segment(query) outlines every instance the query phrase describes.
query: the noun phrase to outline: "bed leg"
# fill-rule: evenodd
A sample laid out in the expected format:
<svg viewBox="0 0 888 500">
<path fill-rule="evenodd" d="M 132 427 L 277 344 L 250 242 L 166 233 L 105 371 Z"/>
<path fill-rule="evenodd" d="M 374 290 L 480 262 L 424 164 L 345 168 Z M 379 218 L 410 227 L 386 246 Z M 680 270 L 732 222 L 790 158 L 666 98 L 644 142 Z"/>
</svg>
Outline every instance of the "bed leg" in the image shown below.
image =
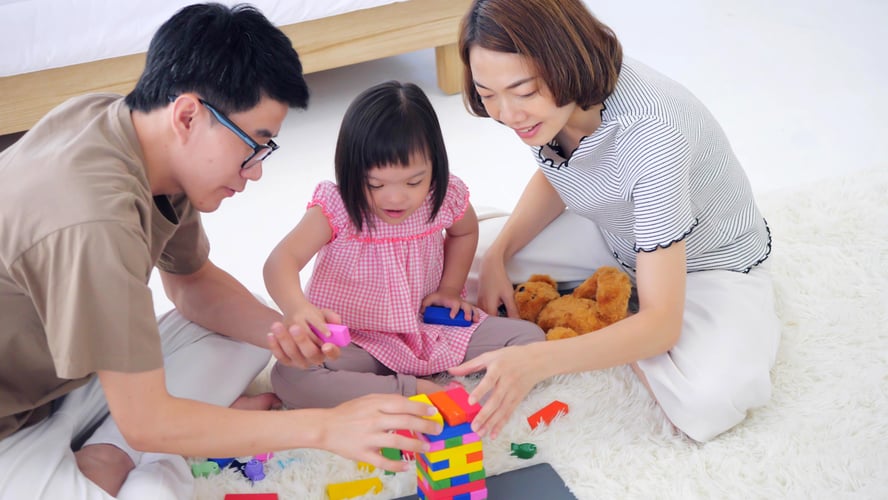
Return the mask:
<svg viewBox="0 0 888 500">
<path fill-rule="evenodd" d="M 435 48 L 438 85 L 441 90 L 446 94 L 455 94 L 461 92 L 462 88 L 462 63 L 459 56 L 458 49 L 458 45 L 455 43 L 450 45 L 439 46 Z"/>
</svg>

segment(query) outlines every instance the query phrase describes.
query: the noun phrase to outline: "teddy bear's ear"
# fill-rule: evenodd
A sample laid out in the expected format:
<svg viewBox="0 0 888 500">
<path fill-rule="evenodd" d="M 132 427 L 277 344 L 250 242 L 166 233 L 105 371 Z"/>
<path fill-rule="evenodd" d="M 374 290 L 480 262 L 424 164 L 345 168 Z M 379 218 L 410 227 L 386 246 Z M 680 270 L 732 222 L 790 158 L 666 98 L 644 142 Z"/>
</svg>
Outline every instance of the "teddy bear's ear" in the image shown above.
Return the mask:
<svg viewBox="0 0 888 500">
<path fill-rule="evenodd" d="M 541 282 L 550 284 L 552 287 L 557 289 L 557 282 L 552 278 L 548 275 L 544 274 L 534 274 L 530 276 L 527 282 Z"/>
</svg>

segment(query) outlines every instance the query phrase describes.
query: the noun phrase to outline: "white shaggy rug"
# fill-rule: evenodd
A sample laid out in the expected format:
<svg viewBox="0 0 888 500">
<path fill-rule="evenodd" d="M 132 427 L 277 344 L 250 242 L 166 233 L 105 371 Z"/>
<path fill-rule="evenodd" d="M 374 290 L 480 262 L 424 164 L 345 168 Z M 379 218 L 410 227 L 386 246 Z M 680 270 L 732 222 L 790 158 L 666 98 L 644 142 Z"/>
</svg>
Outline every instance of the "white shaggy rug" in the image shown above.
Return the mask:
<svg viewBox="0 0 888 500">
<path fill-rule="evenodd" d="M 773 234 L 772 270 L 775 276 L 778 313 L 783 325 L 783 338 L 772 375 L 774 387 L 771 403 L 751 413 L 740 426 L 702 446 L 676 433 L 630 370 L 624 367 L 595 373 L 558 377 L 535 388 L 497 441 L 484 441 L 486 470 L 493 475 L 542 461 L 551 463 L 579 499 L 646 498 L 825 498 L 888 498 L 888 244 L 888 167 L 758 197 Z M 281 499 L 325 500 L 325 484 L 366 477 L 353 462 L 316 449 L 278 452 L 266 467 L 266 478 L 252 486 L 235 471 L 196 481 L 195 500 L 221 500 L 225 493 L 277 492 Z M 556 398 L 569 404 L 570 413 L 548 427 L 531 432 L 524 418 Z M 387 477 L 376 471 L 384 483 L 384 493 L 360 498 L 389 499 L 414 493 L 415 477 L 409 472 Z M 534 442 L 538 447 L 538 454 L 529 462 L 509 456 L 510 442 Z M 251 387 L 254 391 L 268 387 L 266 370 Z"/>
</svg>

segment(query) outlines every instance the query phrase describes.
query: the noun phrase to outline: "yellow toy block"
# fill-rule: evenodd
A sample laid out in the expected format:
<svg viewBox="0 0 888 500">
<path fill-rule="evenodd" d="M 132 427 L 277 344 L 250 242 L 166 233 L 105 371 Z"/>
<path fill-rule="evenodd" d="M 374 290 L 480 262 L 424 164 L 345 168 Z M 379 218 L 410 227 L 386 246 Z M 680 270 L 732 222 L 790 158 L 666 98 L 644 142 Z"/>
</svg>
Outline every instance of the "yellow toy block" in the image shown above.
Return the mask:
<svg viewBox="0 0 888 500">
<path fill-rule="evenodd" d="M 381 480 L 377 477 L 338 483 L 328 484 L 326 489 L 329 500 L 344 500 L 360 496 L 371 492 L 378 493 L 382 491 L 383 486 Z"/>
<path fill-rule="evenodd" d="M 451 464 L 463 464 L 467 463 L 466 459 L 466 455 L 483 450 L 483 445 L 481 440 L 473 443 L 431 452 L 426 452 L 425 456 L 430 463 L 439 462 L 445 460 L 450 460 Z"/>
<path fill-rule="evenodd" d="M 357 461 L 357 466 L 360 471 L 368 472 L 372 472 L 375 470 L 375 466 L 366 462 L 360 461 L 358 463 Z"/>
<path fill-rule="evenodd" d="M 426 394 L 418 394 L 414 396 L 408 398 L 411 400 L 421 402 L 429 405 L 435 407 L 434 405 Z M 423 417 L 434 421 L 444 426 L 444 421 L 443 417 L 440 412 L 436 412 L 434 415 L 428 416 Z"/>
<path fill-rule="evenodd" d="M 483 462 L 475 462 L 471 463 L 453 466 L 452 463 L 449 468 L 436 471 L 427 470 L 430 479 L 434 481 L 438 481 L 459 476 L 465 475 L 484 470 Z"/>
</svg>

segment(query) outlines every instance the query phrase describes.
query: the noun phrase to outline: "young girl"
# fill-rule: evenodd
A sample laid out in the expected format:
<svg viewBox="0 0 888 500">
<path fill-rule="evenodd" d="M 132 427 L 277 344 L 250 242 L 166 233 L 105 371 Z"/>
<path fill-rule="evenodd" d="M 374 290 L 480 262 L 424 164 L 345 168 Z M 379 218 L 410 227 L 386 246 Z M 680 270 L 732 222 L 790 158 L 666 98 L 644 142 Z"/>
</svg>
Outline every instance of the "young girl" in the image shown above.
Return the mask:
<svg viewBox="0 0 888 500">
<path fill-rule="evenodd" d="M 625 59 L 615 34 L 588 11 L 581 0 L 475 0 L 462 22 L 459 45 L 465 72 L 464 91 L 469 109 L 476 115 L 489 117 L 514 130 L 518 138 L 529 147 L 538 167 L 507 222 L 480 262 L 478 306 L 490 313 L 503 304 L 511 317 L 516 315 L 512 286 L 506 267 L 527 257 L 518 251 L 556 240 L 561 249 L 544 255 L 556 266 L 553 255 L 572 247 L 571 266 L 586 267 L 585 276 L 601 265 L 622 266 L 632 277 L 638 293 L 638 313 L 596 332 L 570 339 L 504 349 L 484 355 L 450 371 L 457 376 L 486 368 L 488 372 L 471 394 L 471 401 L 487 396 L 486 404 L 472 424 L 481 432 L 496 435 L 515 407 L 538 381 L 559 374 L 631 365 L 673 423 L 692 438 L 704 442 L 742 421 L 749 409 L 764 404 L 770 396 L 769 370 L 774 363 L 780 332 L 774 309 L 772 284 L 766 260 L 770 250 L 770 233 L 753 199 L 751 187 L 721 128 L 707 109 L 682 86 L 636 61 Z"/>
<path fill-rule="evenodd" d="M 419 377 L 433 375 L 493 349 L 543 340 L 543 333 L 534 323 L 488 316 L 462 298 L 464 285 L 478 241 L 478 222 L 463 181 L 450 174 L 442 134 L 432 105 L 419 87 L 410 83 L 388 82 L 370 88 L 357 97 L 344 116 L 335 153 L 336 184 L 326 181 L 319 184 L 300 223 L 274 248 L 263 270 L 269 293 L 281 309 L 289 330 L 309 335 L 309 325 L 326 334 L 325 322 L 348 325 L 353 342 L 342 349 L 340 357 L 306 369 L 278 360 L 271 374 L 272 387 L 285 405 L 290 408 L 329 407 L 368 393 L 398 393 L 408 396 L 440 390 L 441 386 Z M 422 311 L 433 304 L 450 308 L 451 318 L 461 310 L 473 323 L 464 327 L 423 324 Z M 300 285 L 299 272 L 315 254 L 317 263 L 304 293 Z"/>
</svg>

